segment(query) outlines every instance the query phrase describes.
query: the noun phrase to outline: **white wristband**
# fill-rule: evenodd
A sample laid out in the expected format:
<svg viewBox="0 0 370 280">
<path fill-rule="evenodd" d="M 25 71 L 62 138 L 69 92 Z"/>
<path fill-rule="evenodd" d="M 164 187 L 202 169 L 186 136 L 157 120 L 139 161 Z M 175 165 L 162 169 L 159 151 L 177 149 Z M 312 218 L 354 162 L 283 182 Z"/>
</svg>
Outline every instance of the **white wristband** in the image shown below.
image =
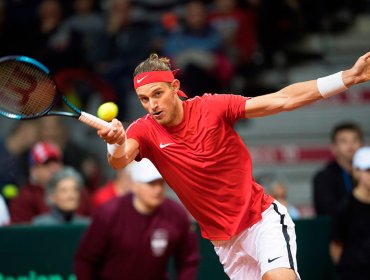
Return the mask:
<svg viewBox="0 0 370 280">
<path fill-rule="evenodd" d="M 323 98 L 327 98 L 337 94 L 346 90 L 347 88 L 344 83 L 342 77 L 342 71 L 339 72 L 325 77 L 324 77 L 317 79 L 317 86 L 319 91 Z"/>
<path fill-rule="evenodd" d="M 115 158 L 120 158 L 124 156 L 125 154 L 126 138 L 123 144 L 122 145 L 116 144 L 111 144 L 107 143 L 107 150 L 110 155 Z"/>
</svg>

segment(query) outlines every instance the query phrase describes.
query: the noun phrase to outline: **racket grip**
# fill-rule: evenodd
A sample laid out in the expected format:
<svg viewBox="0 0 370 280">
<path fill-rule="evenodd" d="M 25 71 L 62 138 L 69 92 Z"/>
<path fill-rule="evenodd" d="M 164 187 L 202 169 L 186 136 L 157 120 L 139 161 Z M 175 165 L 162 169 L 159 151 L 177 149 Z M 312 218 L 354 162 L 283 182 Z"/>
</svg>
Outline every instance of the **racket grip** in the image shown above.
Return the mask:
<svg viewBox="0 0 370 280">
<path fill-rule="evenodd" d="M 91 114 L 81 111 L 81 114 L 79 118 L 78 119 L 82 122 L 94 128 L 99 129 L 103 128 L 107 128 L 111 125 L 109 123 Z"/>
</svg>

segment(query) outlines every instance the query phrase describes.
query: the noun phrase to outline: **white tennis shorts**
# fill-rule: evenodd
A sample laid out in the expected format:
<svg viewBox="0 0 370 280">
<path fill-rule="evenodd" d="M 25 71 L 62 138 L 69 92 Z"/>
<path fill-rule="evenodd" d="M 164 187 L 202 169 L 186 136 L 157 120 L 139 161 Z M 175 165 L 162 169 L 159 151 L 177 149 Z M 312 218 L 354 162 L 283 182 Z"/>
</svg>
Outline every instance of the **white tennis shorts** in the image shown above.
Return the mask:
<svg viewBox="0 0 370 280">
<path fill-rule="evenodd" d="M 265 272 L 277 268 L 292 268 L 296 273 L 298 280 L 300 279 L 297 269 L 296 256 L 296 252 L 297 248 L 296 243 L 295 226 L 287 211 L 286 207 L 275 200 L 272 205 L 262 213 L 262 220 L 229 240 L 225 241 L 212 241 L 214 247 L 226 274 L 233 280 L 260 280 Z"/>
</svg>

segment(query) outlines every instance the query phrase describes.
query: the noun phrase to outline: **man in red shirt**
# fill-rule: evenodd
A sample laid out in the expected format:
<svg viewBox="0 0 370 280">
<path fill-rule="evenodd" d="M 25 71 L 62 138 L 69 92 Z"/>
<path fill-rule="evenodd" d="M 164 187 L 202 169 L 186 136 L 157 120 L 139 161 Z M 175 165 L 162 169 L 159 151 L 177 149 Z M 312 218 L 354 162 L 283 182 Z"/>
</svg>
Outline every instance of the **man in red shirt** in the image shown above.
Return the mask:
<svg viewBox="0 0 370 280">
<path fill-rule="evenodd" d="M 242 140 L 232 128 L 238 119 L 261 117 L 292 110 L 339 93 L 354 85 L 370 80 L 370 52 L 359 58 L 351 69 L 318 79 L 290 85 L 277 92 L 249 99 L 235 95 L 205 95 L 183 101 L 179 96 L 186 97 L 185 93 L 180 90 L 180 81 L 174 78 L 168 58 L 160 58 L 155 53 L 136 67 L 134 75 L 134 85 L 138 98 L 148 114 L 132 123 L 126 131 L 118 120 L 112 120 L 110 128 L 98 130 L 98 135 L 108 143 L 108 162 L 115 169 L 123 168 L 132 161 L 148 158 L 152 161 L 167 182 L 200 225 L 203 237 L 210 239 L 214 245 L 225 271 L 231 279 L 299 279 L 296 263 L 296 247 L 294 225 L 285 207 L 264 193 L 263 187 L 257 184 L 253 179 L 251 158 Z"/>
</svg>

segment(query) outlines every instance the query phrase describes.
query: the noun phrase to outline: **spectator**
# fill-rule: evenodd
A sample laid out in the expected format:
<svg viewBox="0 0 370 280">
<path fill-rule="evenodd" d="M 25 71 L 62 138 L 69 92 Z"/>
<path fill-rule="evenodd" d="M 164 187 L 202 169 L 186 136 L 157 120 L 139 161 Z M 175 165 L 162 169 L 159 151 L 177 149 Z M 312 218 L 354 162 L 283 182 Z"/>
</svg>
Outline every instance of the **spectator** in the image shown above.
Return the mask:
<svg viewBox="0 0 370 280">
<path fill-rule="evenodd" d="M 287 189 L 284 183 L 278 181 L 271 183 L 269 194 L 270 192 L 270 195 L 287 208 L 289 214 L 293 220 L 299 219 L 301 215 L 298 209 L 294 206 L 289 203 L 288 204 L 287 195 Z"/>
<path fill-rule="evenodd" d="M 163 47 L 163 54 L 173 60 L 176 67 L 180 68 L 179 76 L 182 76 L 184 91 L 191 96 L 200 95 L 204 92 L 216 92 L 221 89 L 222 85 L 221 80 L 222 74 L 231 64 L 225 63 L 224 56 L 220 55 L 222 43 L 220 33 L 210 25 L 207 20 L 207 10 L 205 4 L 200 1 L 190 1 L 186 6 L 184 22 L 179 28 L 170 33 L 165 40 Z M 204 77 L 198 80 L 197 77 Z"/>
<path fill-rule="evenodd" d="M 30 173 L 29 182 L 24 186 L 22 186 L 17 197 L 10 201 L 10 207 L 11 222 L 12 224 L 21 223 L 30 223 L 35 216 L 49 212 L 49 208 L 45 201 L 45 188 L 52 176 L 63 167 L 62 158 L 62 153 L 57 145 L 50 142 L 37 142 L 30 151 Z M 89 215 L 91 210 L 90 206 L 90 202 L 85 195 L 79 209 L 79 213 L 85 215 Z"/>
<path fill-rule="evenodd" d="M 103 204 L 112 199 L 126 194 L 131 191 L 132 181 L 130 174 L 128 169 L 120 169 L 115 172 L 114 178 L 110 180 L 103 186 L 94 193 L 93 198 L 93 207 L 96 208 Z"/>
<path fill-rule="evenodd" d="M 86 189 L 92 194 L 101 183 L 101 177 L 102 175 L 100 163 L 97 155 L 87 149 L 71 139 L 67 131 L 67 127 L 58 116 L 49 116 L 49 117 L 40 119 L 40 137 L 42 141 L 49 141 L 55 143 L 61 148 L 63 156 L 63 164 L 74 167 L 77 171 L 81 173 L 84 179 Z"/>
<path fill-rule="evenodd" d="M 218 30 L 221 35 L 224 49 L 230 61 L 232 61 L 234 66 L 241 66 L 250 62 L 257 49 L 257 37 L 256 16 L 252 9 L 243 9 L 238 6 L 238 0 L 216 0 L 214 3 L 214 7 L 210 13 L 210 22 L 213 27 Z"/>
<path fill-rule="evenodd" d="M 10 222 L 10 220 L 8 208 L 4 199 L 1 194 L 0 197 L 0 227 L 8 225 Z"/>
<path fill-rule="evenodd" d="M 27 182 L 28 174 L 28 158 L 27 158 L 30 148 L 37 142 L 38 136 L 38 125 L 37 121 L 28 121 L 26 122 L 16 122 L 4 139 L 0 139 L 0 162 L 2 167 L 0 170 L 0 187 L 1 193 L 8 202 L 17 195 L 19 187 L 23 185 Z"/>
<path fill-rule="evenodd" d="M 146 57 L 151 52 L 151 42 L 153 35 L 153 26 L 147 22 L 134 22 L 132 14 L 132 6 L 130 0 L 112 0 L 106 10 L 105 35 L 105 41 L 102 48 L 103 56 L 98 66 L 98 72 L 121 94 L 117 94 L 118 104 L 122 109 L 119 117 L 126 119 L 130 117 L 127 112 L 129 111 L 129 96 L 133 93 L 132 82 L 132 69 L 136 67 L 136 62 Z M 147 43 L 143 44 L 143 37 Z M 140 32 L 141 36 L 137 36 Z"/>
<path fill-rule="evenodd" d="M 352 159 L 355 152 L 363 143 L 363 133 L 361 128 L 357 124 L 351 123 L 341 123 L 335 126 L 331 134 L 331 150 L 335 158 L 322 169 L 315 174 L 313 181 L 313 189 L 314 207 L 317 215 L 329 215 L 333 213 L 336 207 L 343 197 L 351 193 L 354 184 L 352 176 Z"/>
<path fill-rule="evenodd" d="M 95 62 L 101 58 L 101 47 L 100 42 L 104 35 L 104 21 L 102 15 L 96 11 L 96 5 L 95 0 L 73 0 L 73 13 L 62 22 L 64 23 L 60 26 L 59 37 L 59 44 L 72 45 L 78 45 L 81 47 L 83 54 L 83 58 L 79 65 L 84 64 L 91 67 L 95 67 Z"/>
<path fill-rule="evenodd" d="M 189 1 L 185 0 L 131 0 L 134 7 L 134 14 L 135 20 L 140 21 L 145 21 L 152 24 L 158 24 L 161 20 L 163 15 L 168 12 L 173 13 L 179 15 L 183 14 L 184 6 Z"/>
<path fill-rule="evenodd" d="M 31 222 L 35 225 L 50 225 L 73 224 L 86 224 L 90 221 L 88 218 L 80 216 L 76 213 L 80 203 L 80 192 L 83 187 L 83 178 L 76 170 L 71 167 L 64 167 L 64 168 L 55 173 L 46 186 L 45 193 L 46 201 L 52 211 L 49 213 L 36 216 Z"/>
<path fill-rule="evenodd" d="M 352 193 L 343 200 L 338 210 L 333 217 L 331 242 L 330 243 L 330 253 L 334 263 L 337 264 L 339 275 L 341 280 L 359 279 L 370 279 L 370 147 L 361 147 L 355 154 L 353 160 L 353 172 L 357 182 L 356 188 L 352 192 Z"/>
<path fill-rule="evenodd" d="M 57 0 L 43 0 L 38 7 L 36 15 L 38 20 L 36 28 L 28 36 L 30 37 L 28 47 L 31 56 L 43 62 L 47 63 L 48 67 L 54 72 L 65 67 L 71 67 L 75 66 L 79 63 L 82 63 L 81 56 L 82 58 L 82 51 L 79 44 L 73 44 L 69 42 L 64 42 L 61 33 L 61 28 L 65 16 L 65 12 L 62 5 L 61 1 Z"/>
<path fill-rule="evenodd" d="M 74 269 L 79 280 L 96 279 L 120 279 L 131 280 L 169 279 L 167 270 L 170 257 L 173 256 L 176 270 L 176 279 L 187 280 L 196 279 L 197 270 L 199 259 L 196 236 L 193 232 L 189 217 L 183 207 L 171 200 L 165 198 L 165 183 L 158 171 L 149 160 L 144 159 L 139 163 L 133 163 L 132 170 L 132 175 L 134 183 L 132 193 L 108 202 L 97 210 L 93 219 L 92 223 L 83 237 L 75 258 Z"/>
</svg>

